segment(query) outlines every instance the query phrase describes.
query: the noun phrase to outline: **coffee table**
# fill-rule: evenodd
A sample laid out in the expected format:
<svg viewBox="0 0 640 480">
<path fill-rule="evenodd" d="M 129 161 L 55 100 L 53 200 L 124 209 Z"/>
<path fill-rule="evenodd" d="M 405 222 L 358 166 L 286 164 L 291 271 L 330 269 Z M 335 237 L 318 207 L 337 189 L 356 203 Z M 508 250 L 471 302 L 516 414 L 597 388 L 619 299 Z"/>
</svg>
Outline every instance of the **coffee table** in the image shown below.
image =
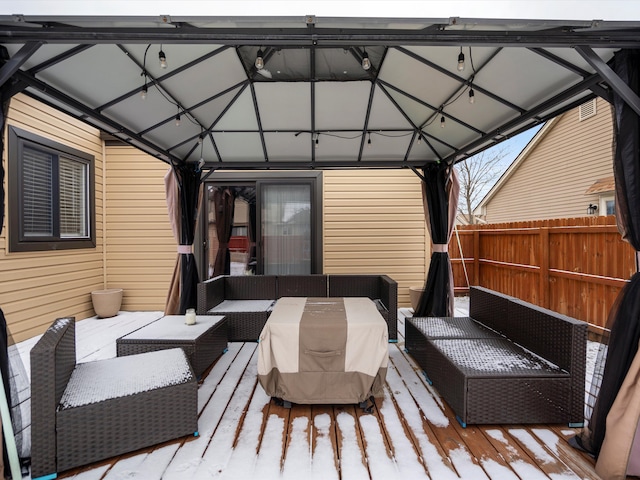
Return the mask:
<svg viewBox="0 0 640 480">
<path fill-rule="evenodd" d="M 123 356 L 165 349 L 181 347 L 185 352 L 196 375 L 199 379 L 207 369 L 227 348 L 227 322 L 225 316 L 211 315 L 196 315 L 196 325 L 185 325 L 185 315 L 169 315 L 161 318 L 116 340 L 117 356 Z"/>
</svg>

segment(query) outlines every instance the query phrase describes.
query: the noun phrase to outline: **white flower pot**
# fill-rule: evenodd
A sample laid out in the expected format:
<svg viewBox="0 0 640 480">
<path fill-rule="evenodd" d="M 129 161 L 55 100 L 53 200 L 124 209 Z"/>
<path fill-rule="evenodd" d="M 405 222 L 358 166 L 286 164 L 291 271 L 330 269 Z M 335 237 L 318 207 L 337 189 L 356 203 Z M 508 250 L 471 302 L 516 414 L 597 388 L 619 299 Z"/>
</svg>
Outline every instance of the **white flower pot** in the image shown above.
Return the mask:
<svg viewBox="0 0 640 480">
<path fill-rule="evenodd" d="M 93 305 L 96 315 L 100 318 L 108 318 L 117 315 L 121 306 L 123 294 L 123 288 L 115 288 L 113 289 L 108 289 L 92 291 L 91 296 Z"/>
</svg>

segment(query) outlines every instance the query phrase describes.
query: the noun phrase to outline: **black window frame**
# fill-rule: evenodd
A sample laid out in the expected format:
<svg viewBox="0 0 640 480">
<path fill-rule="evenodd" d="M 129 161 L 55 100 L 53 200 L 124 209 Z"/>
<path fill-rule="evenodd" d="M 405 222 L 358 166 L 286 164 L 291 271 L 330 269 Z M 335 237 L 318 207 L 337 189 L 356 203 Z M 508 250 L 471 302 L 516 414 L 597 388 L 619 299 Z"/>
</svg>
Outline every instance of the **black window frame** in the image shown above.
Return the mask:
<svg viewBox="0 0 640 480">
<path fill-rule="evenodd" d="M 95 183 L 95 157 L 85 152 L 10 125 L 8 131 L 8 173 L 9 207 L 9 252 L 47 251 L 96 248 Z M 32 149 L 50 154 L 58 158 L 61 156 L 88 165 L 88 176 L 86 185 L 88 196 L 88 237 L 67 237 L 60 236 L 59 217 L 60 213 L 59 184 L 53 182 L 52 202 L 54 211 L 54 236 L 30 237 L 26 239 L 23 235 L 23 219 L 21 215 L 23 203 L 22 170 L 22 160 L 25 146 Z M 51 173 L 53 179 L 57 178 L 58 172 Z"/>
</svg>

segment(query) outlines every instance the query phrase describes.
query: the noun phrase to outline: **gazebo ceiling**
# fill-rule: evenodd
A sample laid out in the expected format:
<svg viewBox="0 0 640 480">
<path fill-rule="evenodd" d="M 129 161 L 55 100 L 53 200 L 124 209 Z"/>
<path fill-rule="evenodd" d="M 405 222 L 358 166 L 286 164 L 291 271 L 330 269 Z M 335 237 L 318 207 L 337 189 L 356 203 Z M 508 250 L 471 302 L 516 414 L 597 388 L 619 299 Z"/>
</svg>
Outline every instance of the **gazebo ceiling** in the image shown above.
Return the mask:
<svg viewBox="0 0 640 480">
<path fill-rule="evenodd" d="M 149 17 L 29 17 L 0 15 L 0 41 L 10 57 L 0 71 L 0 85 L 27 93 L 167 162 L 197 162 L 203 157 L 208 168 L 290 168 L 417 167 L 433 161 L 458 161 L 545 121 L 598 95 L 608 98 L 615 83 L 605 65 L 617 49 L 640 47 L 640 22 L 581 22 L 468 19 L 367 19 L 299 17 L 203 18 Z M 265 67 L 256 68 L 256 58 L 260 52 Z M 464 70 L 458 70 L 459 55 L 464 55 Z M 160 65 L 160 53 L 166 57 L 166 69 Z M 363 69 L 363 58 L 369 59 L 370 68 Z"/>
</svg>

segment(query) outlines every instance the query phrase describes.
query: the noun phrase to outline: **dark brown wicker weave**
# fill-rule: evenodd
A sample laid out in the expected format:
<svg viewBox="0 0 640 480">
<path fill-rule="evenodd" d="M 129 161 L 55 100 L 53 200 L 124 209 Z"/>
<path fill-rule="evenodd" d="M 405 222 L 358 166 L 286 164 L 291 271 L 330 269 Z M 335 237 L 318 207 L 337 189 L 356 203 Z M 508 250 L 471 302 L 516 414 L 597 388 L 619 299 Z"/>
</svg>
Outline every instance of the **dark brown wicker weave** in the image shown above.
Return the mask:
<svg viewBox="0 0 640 480">
<path fill-rule="evenodd" d="M 367 297 L 375 301 L 381 314 L 387 323 L 389 334 L 389 340 L 392 342 L 397 341 L 397 283 L 389 277 L 385 275 L 354 275 L 348 274 L 342 275 L 332 273 L 329 277 L 329 297 Z"/>
<path fill-rule="evenodd" d="M 408 318 L 405 323 L 406 347 L 463 424 L 522 423 L 567 423 L 575 427 L 584 421 L 585 372 L 587 327 L 585 323 L 481 287 L 470 287 L 470 311 L 486 319 L 492 329 L 487 328 L 476 318 L 459 317 L 449 318 Z M 495 299 L 495 307 L 490 303 Z"/>
<path fill-rule="evenodd" d="M 328 297 L 328 277 L 325 275 L 282 275 L 277 277 L 277 298 L 286 297 Z"/>
<path fill-rule="evenodd" d="M 277 280 L 275 276 L 253 276 L 219 276 L 198 284 L 198 306 L 197 313 L 203 315 L 210 313 L 212 309 L 225 300 L 271 300 L 275 301 L 277 297 L 276 291 L 277 285 Z M 270 313 L 270 309 L 263 311 L 232 311 L 216 310 L 215 315 L 224 315 L 227 320 L 228 341 L 253 341 L 257 341 Z"/>
<path fill-rule="evenodd" d="M 270 313 L 270 309 L 263 311 L 229 311 L 218 309 L 211 313 L 212 309 L 226 300 L 276 300 L 284 296 L 339 297 L 352 297 L 359 296 L 371 298 L 376 304 L 388 327 L 390 341 L 397 341 L 397 283 L 386 275 L 293 275 L 257 276 L 219 276 L 198 284 L 198 302 L 197 313 L 203 315 L 208 313 L 226 316 L 228 324 L 228 341 L 257 341 Z"/>
<path fill-rule="evenodd" d="M 172 348 L 182 348 L 187 356 L 196 376 L 199 378 L 227 348 L 228 344 L 227 339 L 227 317 L 220 317 L 209 329 L 196 338 L 191 339 L 143 338 L 131 338 L 131 335 L 126 335 L 116 340 L 117 356 L 131 355 Z M 135 332 L 139 334 L 144 332 L 144 328 Z M 191 327 L 185 325 L 186 330 Z"/>
<path fill-rule="evenodd" d="M 57 319 L 31 350 L 31 425 L 32 441 L 31 474 L 34 479 L 45 476 L 52 478 L 59 472 L 197 432 L 197 383 L 194 375 L 175 385 L 73 408 L 60 408 L 60 401 L 76 365 L 75 346 L 75 322 L 73 318 Z"/>
</svg>

